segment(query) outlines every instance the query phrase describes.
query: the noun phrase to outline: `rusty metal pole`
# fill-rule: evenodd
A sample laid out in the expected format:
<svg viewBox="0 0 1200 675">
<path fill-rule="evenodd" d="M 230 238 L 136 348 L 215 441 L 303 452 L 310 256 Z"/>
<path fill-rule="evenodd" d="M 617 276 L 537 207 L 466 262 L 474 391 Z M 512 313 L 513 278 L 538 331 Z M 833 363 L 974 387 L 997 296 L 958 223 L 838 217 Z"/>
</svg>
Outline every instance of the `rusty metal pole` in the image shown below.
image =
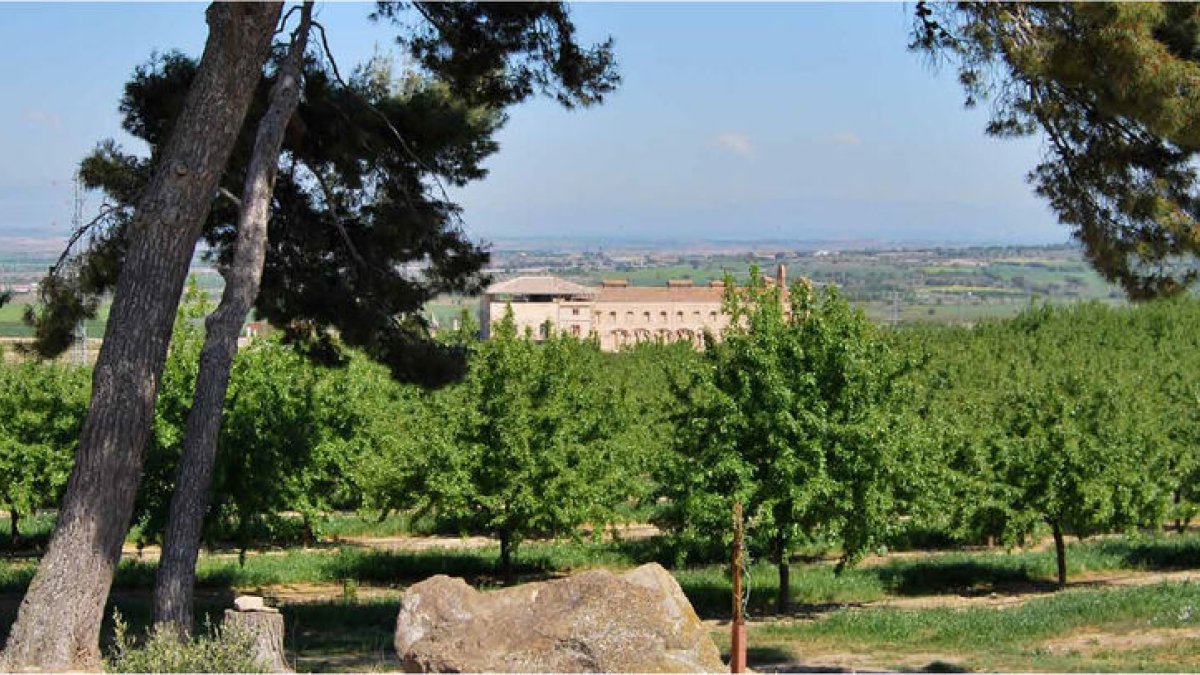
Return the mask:
<svg viewBox="0 0 1200 675">
<path fill-rule="evenodd" d="M 743 591 L 742 585 L 743 547 L 743 516 L 741 502 L 735 502 L 733 506 L 733 545 L 732 568 L 732 605 L 730 673 L 745 673 L 747 666 L 746 649 L 746 630 L 744 620 L 742 602 Z"/>
</svg>

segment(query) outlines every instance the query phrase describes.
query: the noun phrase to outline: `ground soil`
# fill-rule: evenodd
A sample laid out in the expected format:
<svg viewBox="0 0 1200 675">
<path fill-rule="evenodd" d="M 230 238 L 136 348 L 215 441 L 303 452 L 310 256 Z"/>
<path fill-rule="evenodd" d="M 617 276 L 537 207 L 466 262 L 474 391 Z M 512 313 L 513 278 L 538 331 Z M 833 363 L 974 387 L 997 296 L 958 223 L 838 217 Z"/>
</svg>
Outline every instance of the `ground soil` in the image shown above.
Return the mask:
<svg viewBox="0 0 1200 675">
<path fill-rule="evenodd" d="M 1133 633 L 1086 632 L 1047 641 L 1042 645 L 1051 653 L 1058 655 L 1076 654 L 1090 656 L 1099 652 L 1128 651 L 1175 644 L 1184 641 L 1200 640 L 1200 628 L 1163 628 L 1165 629 L 1145 630 Z M 1200 643 L 1195 646 L 1200 650 Z"/>
<path fill-rule="evenodd" d="M 331 538 L 314 547 L 301 550 L 317 550 L 333 548 L 340 546 L 354 546 L 382 550 L 416 552 L 439 549 L 452 550 L 468 550 L 499 546 L 498 540 L 482 536 L 402 535 L 389 537 L 352 536 Z M 656 526 L 645 524 L 624 524 L 605 529 L 603 540 L 611 540 L 614 536 L 623 540 L 638 540 L 651 538 L 662 533 Z M 123 557 L 141 560 L 155 560 L 162 554 L 158 545 L 149 545 L 139 549 L 134 543 L 126 542 L 122 548 Z M 248 551 L 246 555 L 279 555 L 288 552 L 284 550 L 269 550 L 265 551 Z M 237 557 L 237 551 L 206 552 L 206 556 L 227 557 Z M 585 527 L 581 533 L 585 538 L 591 535 Z M 537 543 L 551 540 L 530 540 L 525 543 Z"/>
</svg>

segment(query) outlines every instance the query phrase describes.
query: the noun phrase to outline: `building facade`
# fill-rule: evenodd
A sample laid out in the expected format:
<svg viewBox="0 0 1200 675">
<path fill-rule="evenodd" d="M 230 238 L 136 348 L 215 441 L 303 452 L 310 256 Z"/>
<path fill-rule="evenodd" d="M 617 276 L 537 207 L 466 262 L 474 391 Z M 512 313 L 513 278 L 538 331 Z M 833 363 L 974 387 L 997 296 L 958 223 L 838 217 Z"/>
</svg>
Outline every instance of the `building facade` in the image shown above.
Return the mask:
<svg viewBox="0 0 1200 675">
<path fill-rule="evenodd" d="M 523 276 L 497 283 L 487 289 L 480 300 L 480 322 L 484 338 L 490 335 L 493 325 L 502 319 L 507 307 L 511 307 L 518 332 L 529 332 L 537 339 L 545 338 L 551 330 L 579 337 L 595 337 L 604 351 L 615 351 L 633 344 L 652 341 L 687 342 L 698 348 L 702 346 L 705 331 L 718 336 L 728 323 L 728 316 L 721 311 L 725 285 L 719 281 L 697 286 L 689 280 L 673 280 L 660 287 L 631 286 L 625 280 L 606 280 L 598 288 L 577 284 L 554 276 Z M 773 282 L 786 288 L 786 271 L 781 264 Z"/>
</svg>

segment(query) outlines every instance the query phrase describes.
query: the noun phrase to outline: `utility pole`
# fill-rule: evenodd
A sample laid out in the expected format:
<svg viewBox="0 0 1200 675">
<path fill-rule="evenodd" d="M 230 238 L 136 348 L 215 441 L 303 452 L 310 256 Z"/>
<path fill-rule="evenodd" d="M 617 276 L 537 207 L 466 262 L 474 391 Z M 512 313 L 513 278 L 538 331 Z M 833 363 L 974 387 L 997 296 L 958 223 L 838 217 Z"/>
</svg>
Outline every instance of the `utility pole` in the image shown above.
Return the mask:
<svg viewBox="0 0 1200 675">
<path fill-rule="evenodd" d="M 743 591 L 742 587 L 743 555 L 743 515 L 741 502 L 735 502 L 733 506 L 732 594 L 731 644 L 730 673 L 746 673 L 746 631 L 743 612 Z"/>
</svg>

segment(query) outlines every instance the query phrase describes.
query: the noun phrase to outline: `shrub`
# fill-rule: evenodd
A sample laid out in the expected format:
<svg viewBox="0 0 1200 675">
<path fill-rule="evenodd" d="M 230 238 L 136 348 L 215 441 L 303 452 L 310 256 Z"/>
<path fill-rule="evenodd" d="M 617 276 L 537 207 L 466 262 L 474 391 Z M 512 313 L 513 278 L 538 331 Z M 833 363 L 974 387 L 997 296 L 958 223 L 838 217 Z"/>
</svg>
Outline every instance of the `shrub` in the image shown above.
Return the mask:
<svg viewBox="0 0 1200 675">
<path fill-rule="evenodd" d="M 172 629 L 159 626 L 153 628 L 142 644 L 138 646 L 128 634 L 128 627 L 118 612 L 114 612 L 114 646 L 110 658 L 106 660 L 106 670 L 110 672 L 141 673 L 215 672 L 236 673 L 267 672 L 256 658 L 254 637 L 238 626 L 216 627 L 206 620 L 204 634 L 188 640 L 181 640 Z"/>
</svg>

